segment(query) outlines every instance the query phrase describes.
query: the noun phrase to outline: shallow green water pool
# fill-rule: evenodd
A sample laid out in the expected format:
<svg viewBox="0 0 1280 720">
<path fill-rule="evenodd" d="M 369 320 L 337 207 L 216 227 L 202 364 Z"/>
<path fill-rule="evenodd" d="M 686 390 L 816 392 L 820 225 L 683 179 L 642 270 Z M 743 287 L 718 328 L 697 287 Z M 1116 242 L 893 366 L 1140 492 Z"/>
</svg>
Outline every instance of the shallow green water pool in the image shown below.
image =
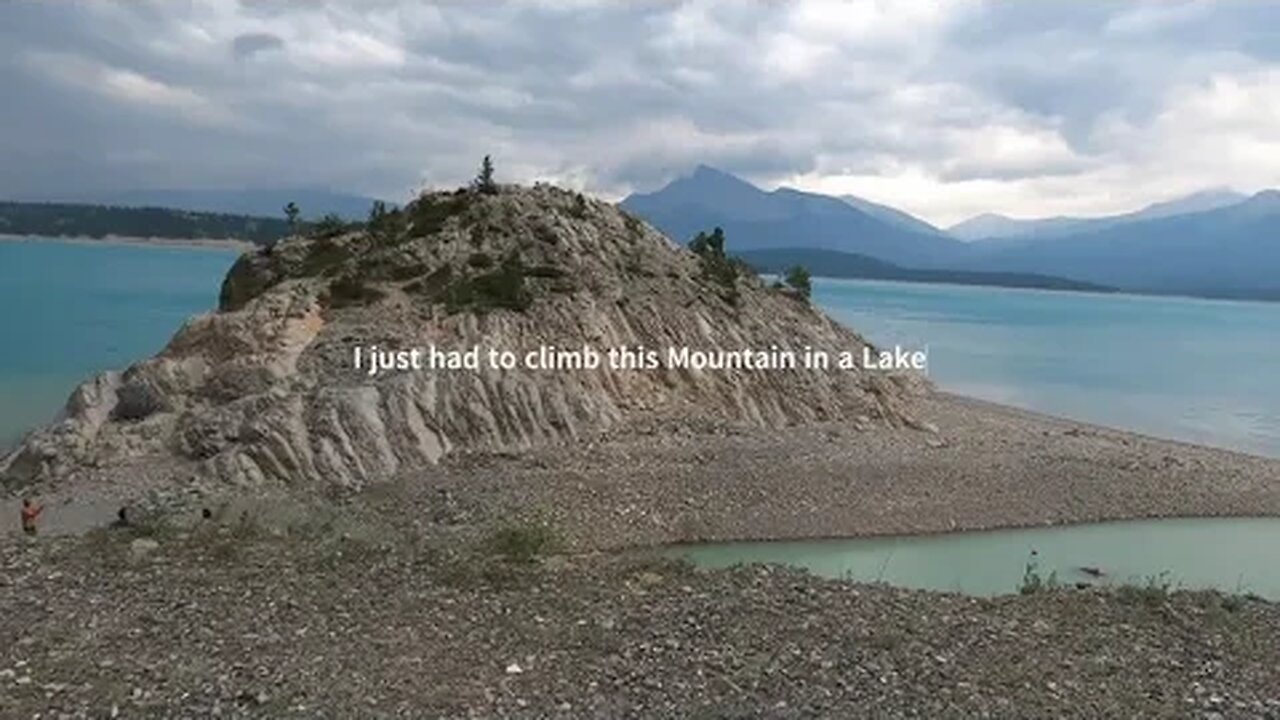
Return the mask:
<svg viewBox="0 0 1280 720">
<path fill-rule="evenodd" d="M 1122 584 L 1166 583 L 1175 588 L 1214 588 L 1228 592 L 1249 592 L 1280 601 L 1280 518 L 1207 519 L 1195 518 L 1114 522 L 1083 525 L 893 537 L 772 542 L 740 542 L 677 546 L 669 550 L 702 566 L 724 567 L 739 563 L 762 562 L 801 566 L 826 577 L 842 577 L 865 582 L 882 581 L 896 586 L 989 595 L 1017 592 L 1029 560 L 1034 560 L 1037 573 L 1046 580 L 1053 573 L 1061 583 Z"/>
</svg>

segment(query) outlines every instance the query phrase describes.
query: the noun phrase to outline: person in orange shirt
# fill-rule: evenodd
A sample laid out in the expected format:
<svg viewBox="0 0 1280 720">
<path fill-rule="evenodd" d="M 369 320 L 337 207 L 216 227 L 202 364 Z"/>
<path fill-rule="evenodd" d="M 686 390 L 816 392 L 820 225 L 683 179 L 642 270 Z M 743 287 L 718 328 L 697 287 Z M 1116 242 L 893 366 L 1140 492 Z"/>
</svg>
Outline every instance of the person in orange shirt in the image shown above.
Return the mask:
<svg viewBox="0 0 1280 720">
<path fill-rule="evenodd" d="M 23 531 L 28 535 L 35 535 L 37 532 L 37 519 L 43 510 L 43 506 L 35 504 L 30 498 L 24 498 L 22 502 L 21 513 L 21 519 Z"/>
</svg>

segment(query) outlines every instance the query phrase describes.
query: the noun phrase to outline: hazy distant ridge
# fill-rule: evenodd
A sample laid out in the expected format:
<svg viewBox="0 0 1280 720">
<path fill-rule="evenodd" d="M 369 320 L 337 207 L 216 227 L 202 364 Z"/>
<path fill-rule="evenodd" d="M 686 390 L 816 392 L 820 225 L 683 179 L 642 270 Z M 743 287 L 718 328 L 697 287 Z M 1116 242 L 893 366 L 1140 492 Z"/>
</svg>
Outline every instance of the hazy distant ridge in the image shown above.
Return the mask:
<svg viewBox="0 0 1280 720">
<path fill-rule="evenodd" d="M 1134 212 L 1094 218 L 1058 217 L 1027 219 L 1017 219 L 993 213 L 985 213 L 952 226 L 946 230 L 951 236 L 966 240 L 1026 239 L 1060 237 L 1102 229 L 1122 223 L 1207 211 L 1238 204 L 1248 199 L 1247 195 L 1228 189 L 1214 189 L 1199 192 L 1172 200 L 1156 203 Z"/>
<path fill-rule="evenodd" d="M 964 243 L 895 208 L 855 198 L 838 198 L 786 188 L 767 192 L 729 174 L 704 166 L 654 192 L 632 195 L 622 204 L 680 241 L 714 225 L 724 227 L 734 252 L 769 250 L 809 251 L 823 250 L 860 255 L 897 265 L 902 269 L 1042 276 L 1129 291 L 1272 299 L 1280 297 L 1280 191 L 1270 190 L 1248 197 L 1229 190 L 1211 190 L 1156 204 L 1131 213 L 1101 218 L 1050 218 L 1023 221 L 985 214 L 950 229 L 954 233 L 987 239 Z M 813 262 L 816 276 L 833 272 L 825 263 Z"/>
<path fill-rule="evenodd" d="M 125 207 L 141 207 L 164 208 L 198 212 L 282 218 L 284 206 L 292 201 L 297 205 L 303 219 L 318 219 L 327 214 L 333 214 L 350 221 L 366 219 L 374 199 L 353 194 L 306 188 L 262 189 L 247 188 L 219 190 L 182 189 L 130 190 L 124 191 L 72 194 L 68 196 L 56 196 L 30 199 L 35 201 Z"/>
</svg>

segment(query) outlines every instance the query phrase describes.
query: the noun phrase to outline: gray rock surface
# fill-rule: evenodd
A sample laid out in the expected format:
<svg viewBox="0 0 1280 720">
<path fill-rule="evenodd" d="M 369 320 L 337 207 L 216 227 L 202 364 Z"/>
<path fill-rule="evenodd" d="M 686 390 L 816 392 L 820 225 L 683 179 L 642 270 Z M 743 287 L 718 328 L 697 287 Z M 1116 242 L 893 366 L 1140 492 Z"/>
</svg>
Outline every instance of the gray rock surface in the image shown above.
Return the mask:
<svg viewBox="0 0 1280 720">
<path fill-rule="evenodd" d="M 910 398 L 925 386 L 920 379 L 861 371 L 633 370 L 423 370 L 367 376 L 352 367 L 353 347 L 467 349 L 474 346 L 523 352 L 550 344 L 563 349 L 685 346 L 703 351 L 803 347 L 860 353 L 865 341 L 798 298 L 744 275 L 729 288 L 707 276 L 700 258 L 613 206 L 545 185 L 487 193 L 430 193 L 370 230 L 296 237 L 239 259 L 225 280 L 219 311 L 189 320 L 158 356 L 90 380 L 75 390 L 59 422 L 34 434 L 0 463 L 8 487 L 101 486 L 215 488 L 278 486 L 358 488 L 406 470 L 430 466 L 455 449 L 506 451 L 581 439 L 635 417 L 699 418 L 771 428 L 807 422 L 861 417 L 896 427 L 911 424 Z"/>
</svg>

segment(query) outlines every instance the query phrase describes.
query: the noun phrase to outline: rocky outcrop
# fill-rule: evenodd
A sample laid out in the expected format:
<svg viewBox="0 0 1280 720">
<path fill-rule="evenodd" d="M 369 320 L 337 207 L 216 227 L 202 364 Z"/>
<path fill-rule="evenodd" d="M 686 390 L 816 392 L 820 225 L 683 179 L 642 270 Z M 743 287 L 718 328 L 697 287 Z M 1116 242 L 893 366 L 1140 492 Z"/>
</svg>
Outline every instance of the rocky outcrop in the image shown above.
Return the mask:
<svg viewBox="0 0 1280 720">
<path fill-rule="evenodd" d="M 0 463 L 0 473 L 9 483 L 130 482 L 142 465 L 168 479 L 221 486 L 279 484 L 358 487 L 407 470 L 428 467 L 453 449 L 508 450 L 584 438 L 642 416 L 682 422 L 699 419 L 766 427 L 861 416 L 896 425 L 910 424 L 909 401 L 923 381 L 856 370 L 572 370 L 498 369 L 386 372 L 372 378 L 352 367 L 353 347 L 534 350 L 546 344 L 565 349 L 690 347 L 698 350 L 780 348 L 861 351 L 865 341 L 790 293 L 772 287 L 725 259 L 714 266 L 609 204 L 549 186 L 481 192 L 432 193 L 359 229 L 330 228 L 243 256 L 227 274 L 218 311 L 189 320 L 160 354 L 119 373 L 106 373 L 77 388 L 59 422 L 31 436 Z"/>
</svg>

